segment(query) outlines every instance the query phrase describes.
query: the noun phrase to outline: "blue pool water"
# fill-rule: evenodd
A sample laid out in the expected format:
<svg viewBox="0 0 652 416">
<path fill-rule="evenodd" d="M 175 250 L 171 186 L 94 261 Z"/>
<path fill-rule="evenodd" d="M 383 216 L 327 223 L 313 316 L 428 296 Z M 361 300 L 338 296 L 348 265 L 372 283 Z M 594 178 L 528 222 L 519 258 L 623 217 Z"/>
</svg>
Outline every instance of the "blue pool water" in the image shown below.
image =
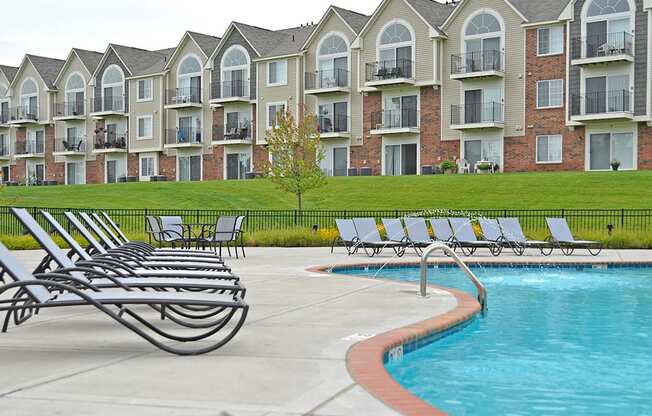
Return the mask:
<svg viewBox="0 0 652 416">
<path fill-rule="evenodd" d="M 417 396 L 453 415 L 652 415 L 652 267 L 619 267 L 604 269 L 585 267 L 479 267 L 471 267 L 487 288 L 489 309 L 486 317 L 478 318 L 466 327 L 405 355 L 401 361 L 387 362 L 386 368 L 397 381 Z M 429 282 L 474 293 L 474 288 L 457 268 L 442 267 L 429 270 Z M 405 268 L 342 270 L 342 274 L 383 277 L 402 281 L 419 279 L 418 267 Z"/>
</svg>

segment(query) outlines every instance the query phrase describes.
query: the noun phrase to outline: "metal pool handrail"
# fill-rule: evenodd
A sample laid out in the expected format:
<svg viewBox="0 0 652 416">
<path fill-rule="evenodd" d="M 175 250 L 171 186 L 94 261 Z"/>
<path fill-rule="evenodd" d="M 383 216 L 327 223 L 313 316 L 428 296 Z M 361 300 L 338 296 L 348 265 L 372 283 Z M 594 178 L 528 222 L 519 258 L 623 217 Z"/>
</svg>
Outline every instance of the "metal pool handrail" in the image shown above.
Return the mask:
<svg viewBox="0 0 652 416">
<path fill-rule="evenodd" d="M 428 265 L 427 261 L 431 254 L 437 251 L 442 251 L 450 256 L 476 287 L 478 294 L 478 300 L 481 306 L 482 313 L 486 313 L 487 305 L 486 289 L 460 257 L 448 246 L 442 243 L 433 243 L 425 249 L 421 258 L 420 267 L 420 294 L 423 298 L 427 296 L 427 277 Z"/>
</svg>

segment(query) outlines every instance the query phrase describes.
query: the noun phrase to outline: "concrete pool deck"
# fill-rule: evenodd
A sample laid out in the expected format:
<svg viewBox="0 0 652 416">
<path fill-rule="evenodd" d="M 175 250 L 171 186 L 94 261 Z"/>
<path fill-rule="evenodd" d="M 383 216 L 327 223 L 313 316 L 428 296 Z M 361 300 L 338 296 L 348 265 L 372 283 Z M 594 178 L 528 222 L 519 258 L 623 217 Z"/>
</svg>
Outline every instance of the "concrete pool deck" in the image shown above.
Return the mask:
<svg viewBox="0 0 652 416">
<path fill-rule="evenodd" d="M 226 259 L 246 287 L 250 313 L 245 326 L 228 345 L 210 354 L 196 357 L 178 357 L 162 352 L 90 308 L 46 310 L 20 327 L 10 326 L 9 332 L 0 336 L 0 413 L 16 415 L 55 414 L 115 415 L 280 415 L 336 416 L 341 415 L 392 415 L 397 414 L 357 384 L 347 370 L 346 355 L 351 346 L 371 335 L 379 334 L 445 314 L 456 308 L 457 298 L 448 292 L 433 290 L 427 299 L 418 298 L 415 284 L 339 276 L 328 276 L 309 270 L 322 265 L 371 264 L 390 262 L 418 262 L 413 253 L 400 260 L 389 255 L 370 259 L 362 255 L 347 257 L 341 248 L 332 256 L 326 248 L 304 249 L 251 248 L 246 259 Z M 481 262 L 586 263 L 652 262 L 652 251 L 615 251 L 611 250 L 596 258 L 586 255 L 540 257 L 533 252 L 523 257 L 504 255 L 498 259 L 481 253 L 469 259 Z M 20 261 L 33 269 L 44 254 L 39 251 L 15 252 Z M 439 254 L 433 260 L 450 261 Z"/>
</svg>

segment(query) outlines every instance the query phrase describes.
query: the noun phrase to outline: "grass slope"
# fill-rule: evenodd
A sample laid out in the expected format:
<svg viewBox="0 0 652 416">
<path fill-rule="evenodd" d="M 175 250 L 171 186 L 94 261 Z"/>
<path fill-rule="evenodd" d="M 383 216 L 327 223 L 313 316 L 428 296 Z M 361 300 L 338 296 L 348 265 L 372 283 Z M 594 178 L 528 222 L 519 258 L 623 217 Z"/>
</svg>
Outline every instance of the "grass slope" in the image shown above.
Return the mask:
<svg viewBox="0 0 652 416">
<path fill-rule="evenodd" d="M 474 209 L 506 208 L 519 209 L 556 208 L 650 208 L 652 200 L 652 171 L 634 172 L 572 173 L 529 173 L 521 174 L 390 177 L 329 178 L 326 186 L 307 194 L 304 209 L 427 209 L 431 208 Z M 295 209 L 296 203 L 293 195 L 282 193 L 268 180 L 249 180 L 245 181 L 217 181 L 186 183 L 141 183 L 44 187 L 5 187 L 0 193 L 0 205 L 85 208 L 116 208 L 257 209 Z"/>
</svg>

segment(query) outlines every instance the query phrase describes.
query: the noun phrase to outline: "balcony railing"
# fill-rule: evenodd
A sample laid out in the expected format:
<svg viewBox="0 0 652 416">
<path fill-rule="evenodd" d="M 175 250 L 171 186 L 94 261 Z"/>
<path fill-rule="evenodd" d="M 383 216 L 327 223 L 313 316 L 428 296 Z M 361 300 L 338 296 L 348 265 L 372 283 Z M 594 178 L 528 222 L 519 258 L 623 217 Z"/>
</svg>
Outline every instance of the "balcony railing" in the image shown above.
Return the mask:
<svg viewBox="0 0 652 416">
<path fill-rule="evenodd" d="M 15 151 L 16 155 L 26 155 L 30 154 L 37 155 L 44 155 L 44 139 L 28 139 L 24 141 L 16 141 L 16 146 Z"/>
<path fill-rule="evenodd" d="M 571 43 L 572 59 L 581 59 L 605 57 L 620 55 L 626 55 L 633 56 L 634 52 L 633 47 L 633 37 L 631 33 L 625 32 L 614 32 L 616 33 L 598 34 L 572 39 Z"/>
<path fill-rule="evenodd" d="M 571 101 L 571 116 L 594 115 L 616 113 L 631 113 L 633 106 L 632 101 L 633 95 L 627 90 L 615 90 L 613 91 L 602 91 L 586 93 L 585 95 L 573 95 Z"/>
<path fill-rule="evenodd" d="M 201 129 L 191 128 L 190 127 L 186 128 L 182 128 L 170 129 L 166 130 L 166 136 L 165 145 L 172 145 L 197 144 L 202 144 L 202 134 Z"/>
<path fill-rule="evenodd" d="M 474 103 L 451 106 L 451 125 L 463 125 L 483 123 L 502 123 L 504 119 L 503 116 L 503 103 L 489 102 L 487 103 Z"/>
<path fill-rule="evenodd" d="M 125 105 L 125 98 L 124 94 L 119 96 L 103 96 L 105 97 L 91 99 L 91 107 L 92 111 L 97 113 L 102 112 L 111 112 L 124 113 L 126 108 Z"/>
<path fill-rule="evenodd" d="M 86 100 L 81 101 L 55 103 L 55 110 L 54 117 L 67 117 L 84 116 L 86 113 Z"/>
<path fill-rule="evenodd" d="M 30 121 L 38 121 L 39 117 L 39 112 L 37 106 L 18 106 L 10 108 L 9 113 L 9 121 L 29 120 Z"/>
<path fill-rule="evenodd" d="M 366 64 L 366 82 L 385 81 L 395 79 L 413 79 L 413 72 L 414 62 L 407 59 L 400 59 L 396 60 L 383 61 Z"/>
<path fill-rule="evenodd" d="M 180 88 L 171 89 L 166 91 L 166 105 L 172 105 L 195 104 L 201 104 L 202 100 L 201 93 L 201 88 L 195 87 L 184 87 Z"/>
<path fill-rule="evenodd" d="M 410 108 L 399 110 L 392 110 L 375 112 L 371 114 L 371 130 L 384 129 L 394 129 L 417 128 L 419 125 L 419 113 L 417 109 Z"/>
<path fill-rule="evenodd" d="M 491 71 L 504 71 L 504 53 L 497 50 L 488 50 L 484 51 L 475 51 L 451 56 L 451 74 L 454 75 L 470 74 Z"/>
<path fill-rule="evenodd" d="M 78 137 L 55 138 L 55 142 L 54 151 L 58 153 L 67 152 L 77 152 L 82 153 L 86 151 L 86 138 L 83 136 L 76 136 Z"/>
<path fill-rule="evenodd" d="M 9 144 L 6 140 L 1 142 L 0 143 L 0 157 L 5 157 L 10 155 L 10 151 Z"/>
<path fill-rule="evenodd" d="M 127 148 L 127 132 L 118 133 L 104 132 L 100 132 L 95 135 L 94 149 L 99 150 L 113 150 L 111 149 L 123 150 Z"/>
<path fill-rule="evenodd" d="M 227 141 L 250 140 L 252 136 L 252 133 L 250 124 L 245 123 L 241 123 L 236 126 L 227 125 L 225 130 L 222 126 L 215 126 L 214 130 L 213 141 Z"/>
<path fill-rule="evenodd" d="M 8 108 L 7 111 L 0 112 L 0 124 L 6 124 L 10 119 L 10 114 Z"/>
<path fill-rule="evenodd" d="M 349 71 L 344 69 L 334 69 L 330 70 L 323 70 L 312 72 L 305 72 L 305 89 L 308 90 L 322 89 L 343 88 L 348 87 L 349 83 Z"/>
<path fill-rule="evenodd" d="M 250 87 L 250 81 L 234 80 L 232 81 L 215 82 L 211 84 L 211 99 L 232 99 L 236 98 L 249 100 L 251 96 Z"/>
<path fill-rule="evenodd" d="M 348 132 L 348 116 L 345 114 L 335 114 L 326 116 L 322 115 L 317 117 L 318 127 L 320 134 L 337 133 L 344 133 Z"/>
</svg>

